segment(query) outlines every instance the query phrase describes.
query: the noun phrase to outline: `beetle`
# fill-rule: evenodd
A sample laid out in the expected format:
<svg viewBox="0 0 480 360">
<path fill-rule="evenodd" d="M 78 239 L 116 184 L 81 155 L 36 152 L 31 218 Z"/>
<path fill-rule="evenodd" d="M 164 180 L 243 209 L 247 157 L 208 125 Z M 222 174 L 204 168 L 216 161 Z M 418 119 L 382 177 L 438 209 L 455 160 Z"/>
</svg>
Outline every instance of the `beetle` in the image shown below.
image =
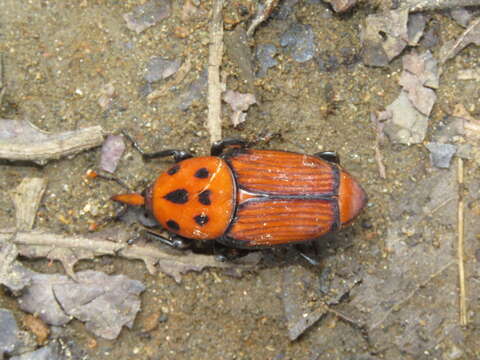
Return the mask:
<svg viewBox="0 0 480 360">
<path fill-rule="evenodd" d="M 176 163 L 160 175 L 143 193 L 127 193 L 115 195 L 112 199 L 126 205 L 141 206 L 165 229 L 176 236 L 176 240 L 155 236 L 174 247 L 183 247 L 186 239 L 194 240 L 217 241 L 229 247 L 251 249 L 286 244 L 295 244 L 318 238 L 330 232 L 338 230 L 351 223 L 364 207 L 367 200 L 366 193 L 355 179 L 339 165 L 339 160 L 335 152 L 322 152 L 311 155 L 275 150 L 259 150 L 250 148 L 248 143 L 239 139 L 226 139 L 213 144 L 210 156 L 196 157 L 182 150 L 166 150 L 149 154 L 143 152 L 135 141 L 129 137 L 135 147 L 147 159 L 172 156 Z"/>
</svg>

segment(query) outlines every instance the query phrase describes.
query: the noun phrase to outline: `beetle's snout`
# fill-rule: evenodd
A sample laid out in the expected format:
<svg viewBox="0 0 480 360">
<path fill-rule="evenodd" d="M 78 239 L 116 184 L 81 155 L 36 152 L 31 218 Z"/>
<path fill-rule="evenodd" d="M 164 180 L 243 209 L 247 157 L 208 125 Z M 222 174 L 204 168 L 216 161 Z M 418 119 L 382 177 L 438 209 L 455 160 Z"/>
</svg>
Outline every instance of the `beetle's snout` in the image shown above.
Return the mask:
<svg viewBox="0 0 480 360">
<path fill-rule="evenodd" d="M 114 201 L 133 206 L 143 206 L 145 203 L 145 199 L 141 194 L 135 193 L 128 193 L 126 194 L 120 194 L 112 196 L 111 199 Z"/>
<path fill-rule="evenodd" d="M 339 191 L 339 203 L 340 221 L 343 226 L 353 221 L 358 215 L 364 207 L 367 202 L 367 196 L 365 192 L 359 184 L 350 174 L 341 169 Z"/>
</svg>

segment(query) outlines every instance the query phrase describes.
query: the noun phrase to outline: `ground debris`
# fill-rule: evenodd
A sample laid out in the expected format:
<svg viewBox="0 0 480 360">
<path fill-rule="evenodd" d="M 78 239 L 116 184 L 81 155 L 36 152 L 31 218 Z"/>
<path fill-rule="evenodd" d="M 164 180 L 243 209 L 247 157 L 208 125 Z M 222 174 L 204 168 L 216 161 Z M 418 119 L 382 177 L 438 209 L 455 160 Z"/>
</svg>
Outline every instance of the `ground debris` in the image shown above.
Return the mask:
<svg viewBox="0 0 480 360">
<path fill-rule="evenodd" d="M 259 25 L 267 19 L 268 19 L 278 4 L 279 0 L 265 0 L 263 4 L 259 3 L 257 5 L 257 10 L 255 15 L 251 22 L 250 26 L 248 27 L 247 34 L 248 36 L 252 36 Z"/>
<path fill-rule="evenodd" d="M 121 158 L 125 150 L 125 144 L 122 136 L 118 135 L 108 135 L 105 141 L 102 146 L 99 167 L 100 169 L 110 173 L 114 173 Z"/>
<path fill-rule="evenodd" d="M 480 83 L 480 67 L 476 67 L 476 68 L 467 69 L 463 69 L 458 71 L 458 79 L 461 80 L 472 80 L 479 81 Z"/>
<path fill-rule="evenodd" d="M 214 0 L 212 7 L 213 8 L 211 21 L 210 22 L 210 39 L 208 65 L 208 114 L 206 127 L 210 135 L 210 144 L 220 140 L 222 136 L 221 117 L 221 100 L 222 86 L 220 80 L 220 67 L 222 62 L 224 46 L 223 41 L 223 17 L 222 13 L 223 7 L 223 0 Z"/>
<path fill-rule="evenodd" d="M 53 341 L 47 345 L 38 349 L 34 351 L 28 352 L 18 356 L 11 357 L 10 360 L 65 360 L 69 358 L 62 351 L 61 344 L 57 341 Z"/>
<path fill-rule="evenodd" d="M 408 20 L 408 9 L 399 9 L 381 14 L 372 14 L 367 17 L 365 26 L 362 32 L 363 54 L 363 60 L 366 65 L 379 67 L 387 65 L 390 61 L 401 53 L 408 43 L 408 30 L 407 26 Z"/>
<path fill-rule="evenodd" d="M 399 83 L 408 94 L 408 97 L 411 103 L 424 115 L 429 116 L 434 104 L 436 101 L 436 95 L 433 89 L 438 88 L 439 82 L 439 75 L 436 61 L 433 57 L 429 50 L 422 54 L 412 53 L 403 57 L 403 64 L 404 70 L 402 73 Z"/>
<path fill-rule="evenodd" d="M 234 128 L 246 120 L 247 112 L 250 106 L 256 103 L 256 97 L 252 94 L 245 94 L 231 90 L 227 90 L 223 95 L 223 100 L 229 104 L 233 112 L 231 118 Z"/>
<path fill-rule="evenodd" d="M 385 123 L 384 122 L 385 119 L 379 117 L 375 112 L 371 112 L 370 117 L 372 122 L 375 127 L 375 159 L 377 163 L 379 171 L 380 176 L 382 179 L 386 179 L 386 168 L 383 161 L 383 157 L 380 148 L 381 145 L 383 145 L 385 139 L 384 130 Z M 391 113 L 390 115 L 386 111 L 382 114 L 387 116 L 387 119 L 391 117 Z"/>
<path fill-rule="evenodd" d="M 326 270 L 327 276 L 321 276 L 319 280 L 317 275 L 309 271 L 303 267 L 295 266 L 290 266 L 285 269 L 283 274 L 282 297 L 289 335 L 290 340 L 294 341 L 319 320 L 328 313 L 333 311 L 328 306 L 339 304 L 345 296 L 347 296 L 353 287 L 361 281 L 361 277 L 351 273 L 346 279 L 338 274 L 332 277 Z"/>
<path fill-rule="evenodd" d="M 468 6 L 476 6 L 480 5 L 480 0 L 401 0 L 395 2 L 397 7 L 405 8 L 412 12 L 424 11 L 431 10 L 447 9 L 463 7 Z"/>
<path fill-rule="evenodd" d="M 21 331 L 18 327 L 14 316 L 10 310 L 0 308 L 0 359 L 3 359 L 4 355 L 13 356 L 8 358 L 10 359 L 18 358 L 14 355 L 22 354 L 28 352 L 30 352 L 36 348 L 36 344 L 31 335 L 25 331 Z M 46 360 L 51 358 L 41 358 Z"/>
<path fill-rule="evenodd" d="M 424 32 L 427 22 L 427 18 L 424 14 L 420 13 L 409 14 L 409 17 L 407 25 L 408 29 L 407 28 L 408 36 L 408 44 L 411 46 L 418 46 L 419 42 L 423 36 Z"/>
<path fill-rule="evenodd" d="M 113 82 L 109 82 L 101 87 L 99 92 L 100 94 L 98 101 L 99 106 L 104 110 L 106 110 L 110 109 L 113 103 L 113 101 L 116 95 L 115 90 L 114 84 Z"/>
<path fill-rule="evenodd" d="M 281 46 L 287 49 L 287 50 L 295 61 L 301 63 L 311 60 L 315 55 L 315 47 L 313 30 L 311 26 L 299 23 L 293 23 L 282 35 L 280 41 Z"/>
<path fill-rule="evenodd" d="M 174 77 L 165 83 L 158 89 L 155 90 L 148 94 L 147 99 L 151 101 L 160 97 L 166 94 L 168 90 L 182 82 L 191 69 L 191 58 L 188 56 L 175 73 Z"/>
<path fill-rule="evenodd" d="M 28 231 L 32 229 L 35 221 L 36 215 L 39 205 L 47 186 L 47 182 L 46 179 L 38 178 L 24 178 L 14 191 L 12 191 L 12 199 L 14 203 L 16 211 L 16 226 L 17 230 Z"/>
<path fill-rule="evenodd" d="M 145 290 L 144 285 L 138 281 L 129 279 L 123 275 L 116 275 L 112 276 L 99 272 L 89 270 L 76 273 L 76 282 L 65 275 L 51 274 L 33 274 L 32 283 L 21 296 L 19 300 L 20 307 L 25 311 L 32 313 L 38 313 L 40 318 L 47 323 L 54 325 L 64 325 L 74 318 L 78 319 L 86 323 L 86 328 L 98 336 L 108 339 L 116 339 L 124 325 L 131 328 L 135 317 L 140 308 L 139 294 Z"/>
<path fill-rule="evenodd" d="M 356 4 L 357 0 L 327 0 L 326 2 L 331 4 L 334 11 L 340 13 L 348 11 L 350 9 Z"/>
<path fill-rule="evenodd" d="M 21 255 L 32 258 L 46 258 L 60 261 L 63 265 L 67 274 L 72 278 L 77 279 L 73 268 L 80 259 L 92 259 L 97 256 L 108 255 L 115 255 L 130 259 L 138 259 L 143 261 L 151 274 L 155 274 L 159 270 L 173 277 L 177 282 L 181 282 L 181 275 L 190 271 L 201 271 L 206 268 L 213 267 L 238 271 L 253 269 L 259 260 L 259 253 L 252 253 L 235 262 L 223 262 L 216 260 L 214 256 L 196 254 L 186 251 L 179 254 L 173 254 L 162 249 L 158 244 L 138 242 L 134 245 L 127 245 L 128 234 L 112 229 L 107 233 L 97 233 L 89 237 L 79 236 L 58 235 L 47 231 L 37 230 L 30 232 L 18 232 L 13 239 Z M 9 274 L 18 267 L 19 263 L 13 261 L 16 257 L 16 252 L 7 258 L 11 260 L 0 263 L 1 267 L 0 274 L 5 274 L 5 281 L 15 288 L 22 289 L 29 281 L 29 272 L 22 273 L 23 267 L 16 272 L 18 276 L 13 277 Z M 13 230 L 0 230 L 0 244 L 13 236 Z"/>
<path fill-rule="evenodd" d="M 435 143 L 428 143 L 425 145 L 430 152 L 430 159 L 433 166 L 440 168 L 449 168 L 451 163 L 452 158 L 455 154 L 457 150 L 456 146 L 451 144 Z"/>
<path fill-rule="evenodd" d="M 440 50 L 439 58 L 441 63 L 444 63 L 448 60 L 454 57 L 462 50 L 470 44 L 474 44 L 480 47 L 480 17 L 471 23 L 471 24 L 457 40 L 448 41 L 444 44 Z"/>
<path fill-rule="evenodd" d="M 26 268 L 17 260 L 18 252 L 16 245 L 12 243 L 14 235 L 10 233 L 9 235 L 2 237 L 0 234 L 0 284 L 2 284 L 8 288 L 14 293 L 18 293 L 31 283 L 31 277 L 34 273 L 32 271 Z"/>
<path fill-rule="evenodd" d="M 455 257 L 454 253 L 456 214 L 456 202 L 458 194 L 455 171 L 435 170 L 431 176 L 419 182 L 412 182 L 394 202 L 395 206 L 391 210 L 389 227 L 385 242 L 386 261 L 382 264 L 375 264 L 375 268 L 367 270 L 362 282 L 350 292 L 352 300 L 347 306 L 352 308 L 350 314 L 360 313 L 367 326 L 369 337 L 374 345 L 383 348 L 392 341 L 391 334 L 383 329 L 395 327 L 398 334 L 394 341 L 400 350 L 419 356 L 427 349 L 431 349 L 453 330 L 457 325 L 457 316 L 455 290 Z M 433 227 L 442 227 L 442 233 L 435 232 Z M 435 335 L 442 333 L 442 338 Z"/>
<path fill-rule="evenodd" d="M 401 75 L 399 83 L 403 88 L 398 98 L 391 104 L 387 106 L 386 112 L 383 116 L 390 119 L 386 121 L 384 129 L 391 141 L 398 143 L 409 144 L 420 143 L 424 140 L 428 126 L 428 118 L 436 101 L 436 95 L 434 89 L 438 88 L 439 82 L 439 72 L 436 61 L 428 50 L 422 54 L 413 53 L 403 56 L 403 64 L 404 70 Z"/>
<path fill-rule="evenodd" d="M 50 134 L 42 131 L 32 125 L 29 121 L 23 120 L 14 120 L 0 119 L 0 159 L 4 159 L 12 161 L 32 161 L 42 165 L 51 160 L 66 156 L 73 155 L 78 153 L 101 145 L 103 141 L 103 131 L 101 126 L 96 126 L 54 134 Z"/>
<path fill-rule="evenodd" d="M 140 33 L 164 19 L 170 16 L 171 9 L 170 0 L 151 0 L 138 6 L 131 12 L 124 14 L 124 18 L 127 24 L 127 26 L 130 30 L 134 31 L 138 34 Z"/>
<path fill-rule="evenodd" d="M 181 65 L 182 61 L 178 58 L 174 60 L 170 60 L 159 56 L 156 56 L 151 58 L 147 66 L 144 76 L 145 80 L 150 83 L 166 79 L 175 74 L 179 69 Z"/>
<path fill-rule="evenodd" d="M 17 340 L 17 335 L 18 329 L 16 321 L 11 311 L 4 309 L 0 309 L 0 359 L 4 354 L 8 354 L 12 353 L 15 348 Z"/>
<path fill-rule="evenodd" d="M 47 340 L 49 336 L 50 331 L 47 325 L 39 318 L 32 315 L 27 315 L 23 320 L 23 325 L 28 329 L 36 336 L 37 342 L 40 345 L 44 345 Z"/>
<path fill-rule="evenodd" d="M 278 65 L 278 61 L 274 57 L 278 52 L 277 48 L 272 44 L 261 44 L 257 46 L 255 56 L 258 68 L 256 75 L 258 77 L 266 77 L 268 69 Z"/>
<path fill-rule="evenodd" d="M 460 25 L 465 28 L 467 27 L 471 20 L 473 16 L 472 12 L 469 10 L 465 8 L 454 8 L 449 11 L 449 15 Z"/>
<path fill-rule="evenodd" d="M 238 80 L 246 84 L 247 90 L 252 93 L 255 89 L 255 75 L 253 70 L 252 55 L 246 32 L 243 27 L 238 26 L 232 31 L 225 33 L 225 54 L 231 62 L 235 64 L 238 71 Z"/>
<path fill-rule="evenodd" d="M 424 140 L 428 126 L 428 117 L 420 112 L 412 105 L 407 96 L 406 92 L 402 91 L 396 100 L 391 104 L 387 106 L 385 117 L 389 119 L 386 121 L 384 129 L 390 140 L 395 143 L 410 144 L 420 143 Z"/>
</svg>

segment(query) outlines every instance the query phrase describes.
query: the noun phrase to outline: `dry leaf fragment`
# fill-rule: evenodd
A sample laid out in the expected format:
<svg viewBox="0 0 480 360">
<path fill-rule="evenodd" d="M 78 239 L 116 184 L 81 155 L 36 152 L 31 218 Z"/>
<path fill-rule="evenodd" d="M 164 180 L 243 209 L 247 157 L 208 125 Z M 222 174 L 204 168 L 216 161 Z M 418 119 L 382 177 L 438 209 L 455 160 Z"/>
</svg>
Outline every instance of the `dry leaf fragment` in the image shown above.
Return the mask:
<svg viewBox="0 0 480 360">
<path fill-rule="evenodd" d="M 230 90 L 227 90 L 223 96 L 223 100 L 230 105 L 233 111 L 231 117 L 234 127 L 235 127 L 242 123 L 246 120 L 246 112 L 250 106 L 256 103 L 256 99 L 254 95 L 246 93 L 246 94 Z"/>
<path fill-rule="evenodd" d="M 407 27 L 408 19 L 408 9 L 399 9 L 386 13 L 369 15 L 366 20 L 366 24 L 362 32 L 362 40 L 364 47 L 363 60 L 366 65 L 375 66 L 386 66 L 390 61 L 401 53 L 408 43 L 408 31 Z"/>
<path fill-rule="evenodd" d="M 22 309 L 31 313 L 38 313 L 42 320 L 53 325 L 62 325 L 68 323 L 72 318 L 76 318 L 86 323 L 86 328 L 98 336 L 108 339 L 116 339 L 124 325 L 131 328 L 136 315 L 140 308 L 139 294 L 145 290 L 144 285 L 138 281 L 130 279 L 123 275 L 110 275 L 90 270 L 76 273 L 78 279 L 75 281 L 63 275 L 53 274 L 41 274 L 37 273 L 32 276 L 32 283 L 20 298 L 19 303 Z"/>
<path fill-rule="evenodd" d="M 86 323 L 86 328 L 98 336 L 108 339 L 115 339 L 120 333 L 123 326 L 131 328 L 141 305 L 139 295 L 145 290 L 145 286 L 139 281 L 130 279 L 124 275 L 108 275 L 98 271 L 86 270 L 77 273 L 77 281 L 70 280 L 63 282 L 59 282 L 53 285 L 53 291 L 56 299 L 66 313 Z"/>
<path fill-rule="evenodd" d="M 20 262 L 16 260 L 18 253 L 16 245 L 12 243 L 13 239 L 13 233 L 10 233 L 2 238 L 0 235 L 0 284 L 2 284 L 8 288 L 13 292 L 19 292 L 30 284 L 33 273 L 32 271 L 24 267 Z"/>
<path fill-rule="evenodd" d="M 106 110 L 110 108 L 113 103 L 113 100 L 115 96 L 115 89 L 113 83 L 114 82 L 111 82 L 104 85 L 100 88 L 100 95 L 98 101 L 98 103 L 103 110 Z"/>
<path fill-rule="evenodd" d="M 102 146 L 101 153 L 99 168 L 110 173 L 114 173 L 121 158 L 125 150 L 125 144 L 122 136 L 116 135 L 108 135 L 105 141 Z"/>
<path fill-rule="evenodd" d="M 139 5 L 131 12 L 124 14 L 123 17 L 126 22 L 127 28 L 134 31 L 138 34 L 142 32 L 148 28 L 154 25 L 158 22 L 170 16 L 171 9 L 171 5 L 169 0 L 151 0 L 143 4 Z"/>
</svg>

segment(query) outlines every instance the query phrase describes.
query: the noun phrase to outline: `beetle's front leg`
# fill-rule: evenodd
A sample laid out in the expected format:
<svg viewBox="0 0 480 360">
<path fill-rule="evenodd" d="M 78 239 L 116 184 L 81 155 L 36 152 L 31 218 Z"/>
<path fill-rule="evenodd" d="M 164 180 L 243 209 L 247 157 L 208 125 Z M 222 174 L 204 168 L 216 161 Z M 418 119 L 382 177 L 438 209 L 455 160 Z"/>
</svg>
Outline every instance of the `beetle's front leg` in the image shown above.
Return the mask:
<svg viewBox="0 0 480 360">
<path fill-rule="evenodd" d="M 313 156 L 324 160 L 330 162 L 338 164 L 340 164 L 340 160 L 339 156 L 336 152 L 332 151 L 326 151 L 322 152 L 319 152 L 314 154 Z"/>
<path fill-rule="evenodd" d="M 192 240 L 186 239 L 174 234 L 170 234 L 168 238 L 163 236 L 155 231 L 148 229 L 150 230 L 145 230 L 144 235 L 148 238 L 153 240 L 157 240 L 173 248 L 183 250 L 190 248 L 192 245 Z"/>
<path fill-rule="evenodd" d="M 178 162 L 193 157 L 193 155 L 187 152 L 182 150 L 170 149 L 154 152 L 145 152 L 132 136 L 129 135 L 126 131 L 122 131 L 122 134 L 131 142 L 133 147 L 141 154 L 144 159 L 150 159 L 161 158 L 171 156 L 174 158 L 175 162 Z"/>
<path fill-rule="evenodd" d="M 226 148 L 230 148 L 230 147 L 243 149 L 248 147 L 249 145 L 250 144 L 246 141 L 241 139 L 230 138 L 226 138 L 228 139 L 223 139 L 216 142 L 212 144 L 211 149 L 211 155 L 213 156 L 217 156 L 221 155 Z"/>
</svg>

